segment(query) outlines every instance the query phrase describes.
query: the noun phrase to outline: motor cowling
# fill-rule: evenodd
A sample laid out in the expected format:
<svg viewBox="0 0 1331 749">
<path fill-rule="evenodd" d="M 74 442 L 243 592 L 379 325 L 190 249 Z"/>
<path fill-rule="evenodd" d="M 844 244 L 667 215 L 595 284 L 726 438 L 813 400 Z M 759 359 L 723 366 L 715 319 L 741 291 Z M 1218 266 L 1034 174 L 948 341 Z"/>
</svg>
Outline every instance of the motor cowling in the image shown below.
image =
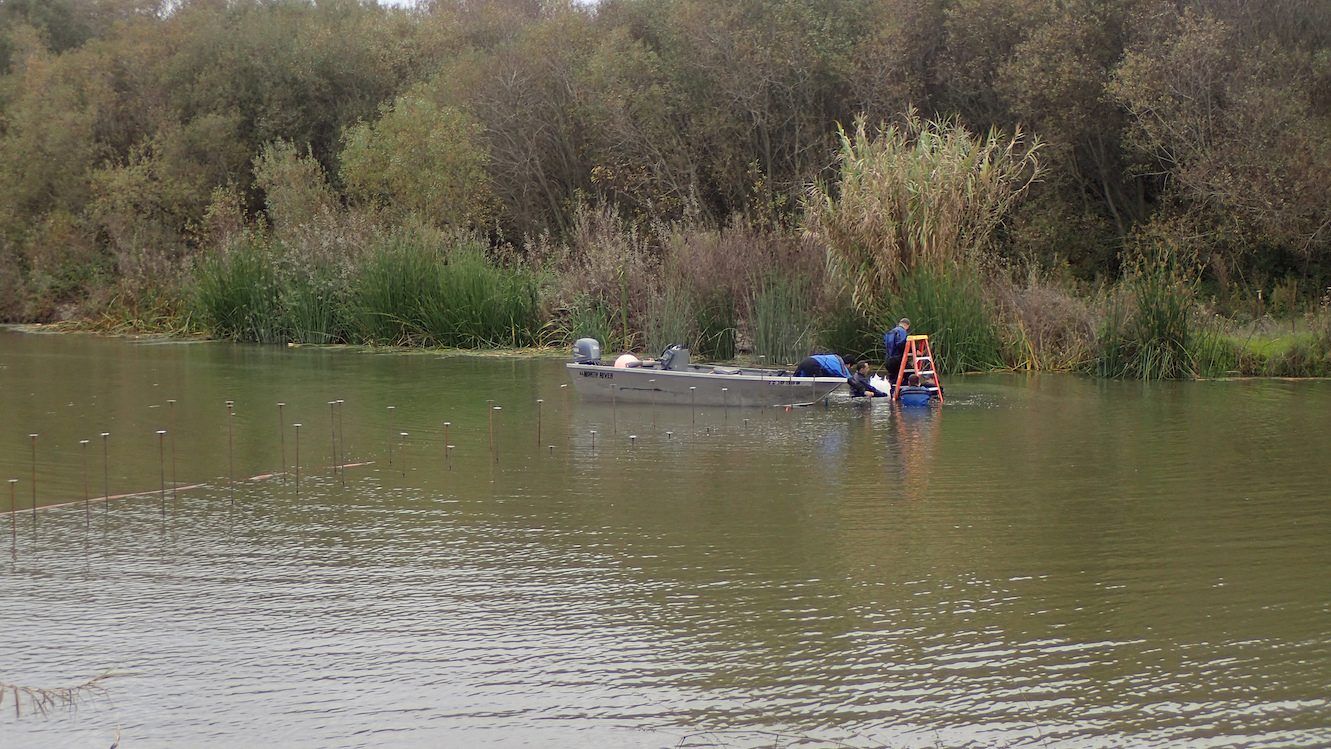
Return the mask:
<svg viewBox="0 0 1331 749">
<path fill-rule="evenodd" d="M 600 361 L 601 357 L 601 348 L 599 342 L 593 338 L 581 338 L 576 341 L 573 347 L 573 358 L 576 363 L 596 363 Z"/>
<path fill-rule="evenodd" d="M 659 360 L 660 368 L 666 370 L 679 371 L 687 368 L 690 361 L 690 351 L 681 344 L 673 344 L 664 350 Z"/>
</svg>

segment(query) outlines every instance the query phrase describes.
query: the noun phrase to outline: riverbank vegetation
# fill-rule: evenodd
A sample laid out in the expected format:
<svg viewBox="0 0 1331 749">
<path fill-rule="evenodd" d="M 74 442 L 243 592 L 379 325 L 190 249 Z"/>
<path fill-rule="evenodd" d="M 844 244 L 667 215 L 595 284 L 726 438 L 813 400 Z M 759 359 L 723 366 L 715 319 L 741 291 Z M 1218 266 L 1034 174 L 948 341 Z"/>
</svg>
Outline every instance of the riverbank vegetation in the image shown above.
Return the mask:
<svg viewBox="0 0 1331 749">
<path fill-rule="evenodd" d="M 1124 0 L 1054 3 L 1041 0 L 605 0 L 590 6 L 533 0 L 441 1 L 406 10 L 350 0 L 47 0 L 0 4 L 0 321 L 84 320 L 107 328 L 193 332 L 250 341 L 493 347 L 561 344 L 591 334 L 613 349 L 651 350 L 686 341 L 702 356 L 792 362 L 816 347 L 875 358 L 881 331 L 904 314 L 933 336 L 948 371 L 999 368 L 1081 371 L 1116 377 L 1331 374 L 1331 11 L 1314 0 L 1263 3 Z"/>
</svg>

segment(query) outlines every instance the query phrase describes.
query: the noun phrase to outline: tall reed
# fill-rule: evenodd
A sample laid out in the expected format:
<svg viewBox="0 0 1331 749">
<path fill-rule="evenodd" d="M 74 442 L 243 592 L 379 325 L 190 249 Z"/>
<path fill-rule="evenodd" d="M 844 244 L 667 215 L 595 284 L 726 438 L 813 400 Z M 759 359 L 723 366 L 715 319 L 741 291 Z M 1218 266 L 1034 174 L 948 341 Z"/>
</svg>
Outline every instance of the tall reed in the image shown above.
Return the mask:
<svg viewBox="0 0 1331 749">
<path fill-rule="evenodd" d="M 800 278 L 788 278 L 774 272 L 766 278 L 751 299 L 750 308 L 754 354 L 765 358 L 772 363 L 791 363 L 799 361 L 810 350 L 816 323 L 812 313 L 809 284 Z"/>
<path fill-rule="evenodd" d="M 949 266 L 961 266 L 976 261 L 992 244 L 996 230 L 1039 175 L 1038 142 L 1027 144 L 1019 130 L 1009 137 L 994 129 L 982 136 L 973 134 L 958 121 L 926 121 L 911 109 L 901 125 L 882 126 L 871 138 L 863 116 L 856 120 L 853 134 L 840 131 L 839 182 L 835 187 L 819 184 L 810 192 L 806 228 L 826 244 L 832 271 L 848 285 L 852 304 L 869 316 L 886 313 L 879 304 L 903 283 L 903 276 L 922 268 L 945 274 Z"/>
<path fill-rule="evenodd" d="M 693 312 L 694 305 L 691 295 L 677 283 L 667 285 L 653 300 L 649 307 L 647 326 L 645 333 L 646 343 L 650 351 L 658 352 L 673 344 L 683 344 L 691 349 L 696 347 L 697 333 L 696 322 Z"/>
<path fill-rule="evenodd" d="M 1195 376 L 1197 368 L 1194 358 L 1195 270 L 1178 249 L 1165 242 L 1149 242 L 1128 258 L 1123 287 L 1111 302 L 1100 329 L 1097 342 L 1098 352 L 1096 369 L 1101 376 L 1143 379 L 1175 379 Z"/>
<path fill-rule="evenodd" d="M 317 266 L 304 273 L 294 273 L 287 279 L 281 300 L 284 327 L 289 340 L 293 342 L 323 344 L 345 342 L 351 339 L 351 323 L 348 310 L 349 302 L 346 281 L 332 269 Z"/>
<path fill-rule="evenodd" d="M 881 335 L 883 331 L 877 329 L 865 316 L 848 304 L 843 304 L 823 313 L 817 317 L 817 329 L 814 336 L 814 343 L 819 347 L 859 359 L 882 358 L 883 354 Z"/>
<path fill-rule="evenodd" d="M 221 252 L 204 257 L 195 267 L 191 301 L 199 324 L 216 336 L 238 340 L 263 343 L 283 342 L 284 334 L 280 302 L 281 284 L 273 258 L 273 249 L 268 239 L 256 233 L 247 233 L 239 237 Z"/>
<path fill-rule="evenodd" d="M 437 292 L 438 281 L 437 266 L 442 260 L 439 248 L 419 245 L 402 236 L 386 237 L 372 247 L 360 269 L 352 291 L 351 313 L 359 340 L 369 343 L 395 345 L 412 343 L 414 338 L 424 327 L 421 303 Z"/>
<path fill-rule="evenodd" d="M 722 289 L 711 293 L 695 297 L 694 317 L 697 331 L 695 348 L 703 357 L 715 359 L 733 359 L 737 351 L 737 317 L 734 302 Z"/>
<path fill-rule="evenodd" d="M 495 267 L 477 247 L 465 245 L 454 249 L 443 263 L 435 266 L 433 283 L 419 300 L 420 336 L 426 344 L 468 348 L 528 345 L 535 342 L 540 328 L 538 282 L 533 275 L 524 271 Z"/>
<path fill-rule="evenodd" d="M 942 271 L 921 266 L 901 277 L 899 289 L 888 298 L 887 309 L 893 311 L 883 321 L 883 329 L 890 328 L 898 317 L 909 317 L 912 322 L 911 333 L 929 335 L 932 349 L 938 360 L 935 364 L 941 372 L 952 373 L 999 368 L 1003 366 L 1002 348 L 999 333 L 977 272 L 964 266 L 948 264 Z"/>
<path fill-rule="evenodd" d="M 625 334 L 618 330 L 618 316 L 604 304 L 591 296 L 582 296 L 575 299 L 569 308 L 561 328 L 563 335 L 559 336 L 566 344 L 581 338 L 591 337 L 601 343 L 608 352 L 618 343 L 622 343 L 626 338 Z"/>
</svg>

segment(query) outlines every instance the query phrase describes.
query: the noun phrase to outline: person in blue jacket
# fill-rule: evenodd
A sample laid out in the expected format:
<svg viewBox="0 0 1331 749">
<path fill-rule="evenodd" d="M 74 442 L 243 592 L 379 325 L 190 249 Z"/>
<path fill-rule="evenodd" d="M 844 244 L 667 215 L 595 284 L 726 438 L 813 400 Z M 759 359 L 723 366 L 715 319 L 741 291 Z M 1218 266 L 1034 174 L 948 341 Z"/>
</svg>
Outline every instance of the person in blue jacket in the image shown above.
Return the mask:
<svg viewBox="0 0 1331 749">
<path fill-rule="evenodd" d="M 899 320 L 898 325 L 884 334 L 883 338 L 885 353 L 885 366 L 889 379 L 895 382 L 903 360 L 905 347 L 910 327 L 910 320 L 904 317 Z"/>
<path fill-rule="evenodd" d="M 797 365 L 793 376 L 800 377 L 841 377 L 848 380 L 852 377 L 847 365 L 853 361 L 847 357 L 831 354 L 816 354 L 808 357 Z"/>
</svg>

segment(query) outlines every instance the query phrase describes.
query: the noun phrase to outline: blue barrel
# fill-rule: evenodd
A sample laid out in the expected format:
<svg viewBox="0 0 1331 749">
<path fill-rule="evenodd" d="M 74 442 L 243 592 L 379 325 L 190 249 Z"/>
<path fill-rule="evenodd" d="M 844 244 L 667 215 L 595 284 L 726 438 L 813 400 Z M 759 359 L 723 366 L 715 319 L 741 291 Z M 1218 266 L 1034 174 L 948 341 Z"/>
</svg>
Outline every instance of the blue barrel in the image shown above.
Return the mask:
<svg viewBox="0 0 1331 749">
<path fill-rule="evenodd" d="M 900 390 L 899 398 L 898 399 L 903 406 L 909 406 L 913 407 L 926 406 L 930 403 L 933 398 L 933 394 L 928 388 L 917 386 L 903 386 Z"/>
</svg>

